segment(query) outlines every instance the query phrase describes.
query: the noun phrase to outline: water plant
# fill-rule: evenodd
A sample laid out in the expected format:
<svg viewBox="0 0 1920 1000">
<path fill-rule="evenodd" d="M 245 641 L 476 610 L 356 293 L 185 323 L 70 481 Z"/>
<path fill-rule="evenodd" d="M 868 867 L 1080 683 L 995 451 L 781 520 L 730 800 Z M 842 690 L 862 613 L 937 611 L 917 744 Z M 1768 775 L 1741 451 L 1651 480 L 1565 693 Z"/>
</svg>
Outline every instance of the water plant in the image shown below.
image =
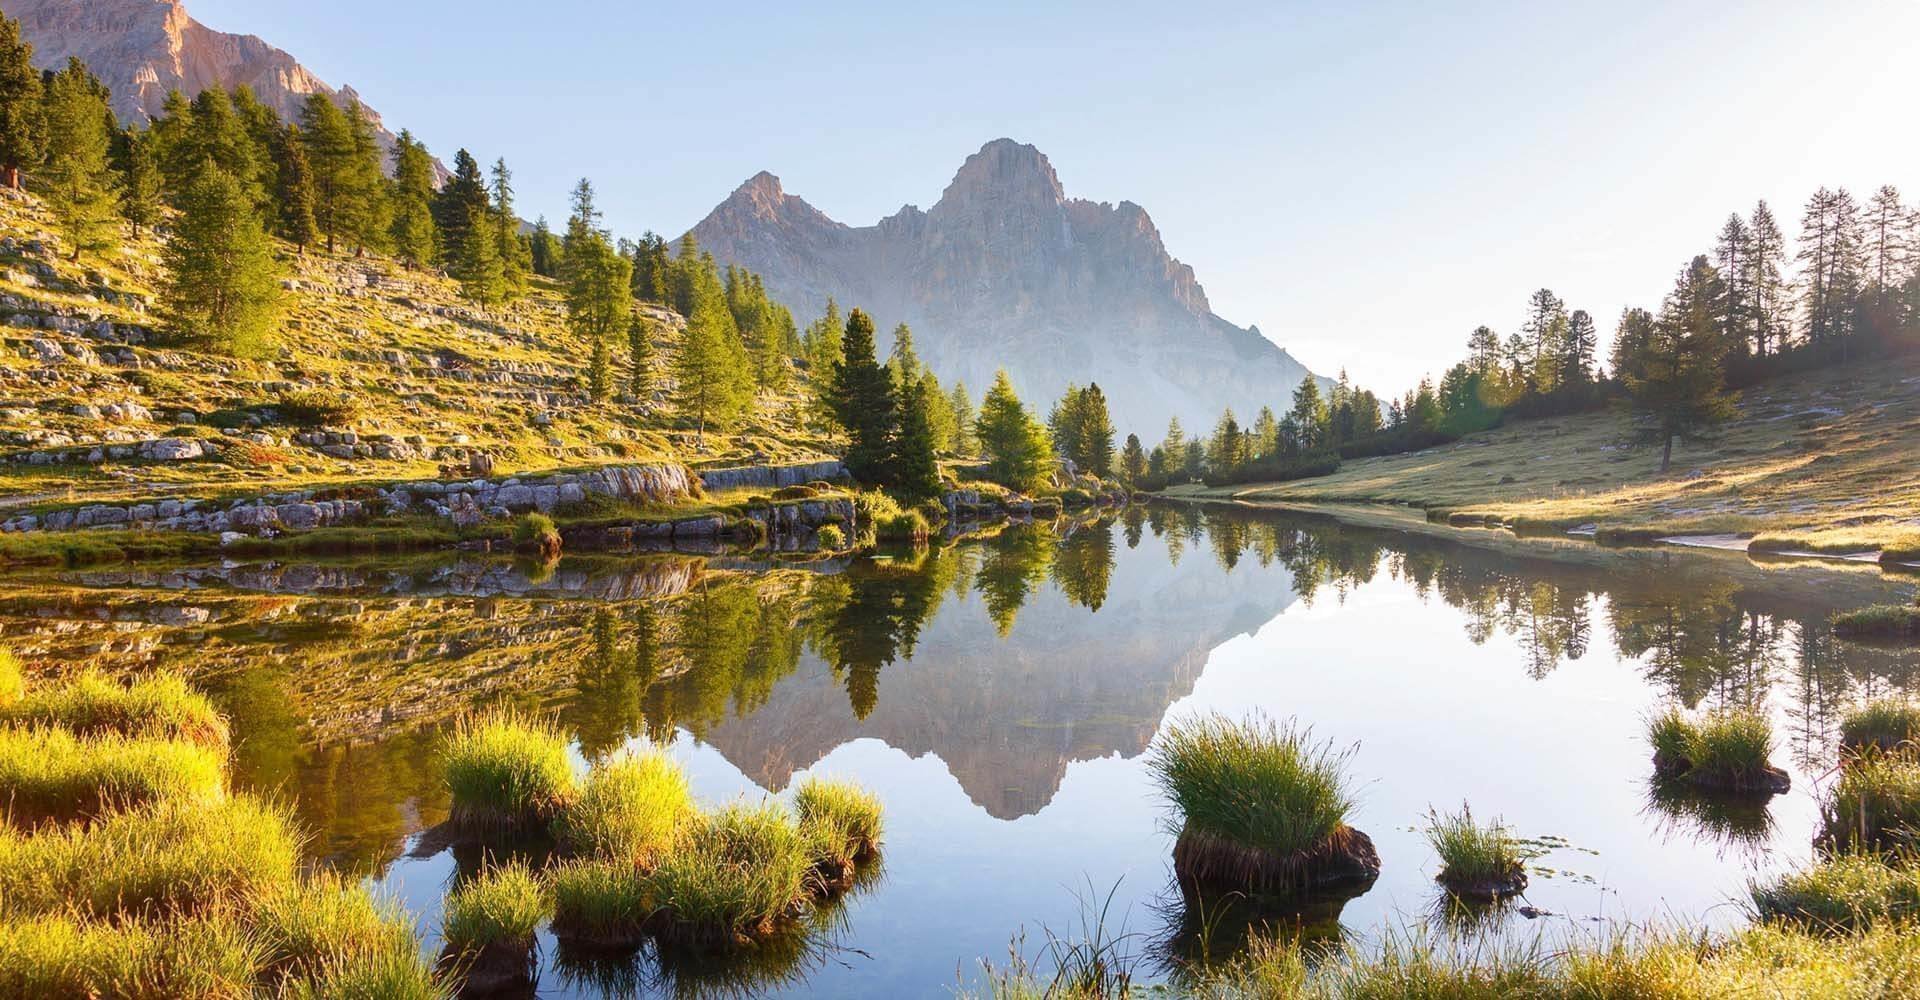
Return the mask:
<svg viewBox="0 0 1920 1000">
<path fill-rule="evenodd" d="M 457 830 L 472 835 L 524 834 L 547 831 L 549 824 L 576 798 L 577 784 L 564 733 L 550 723 L 508 711 L 491 711 L 461 720 L 446 739 L 443 751 L 443 774 L 452 799 L 449 822 Z"/>
<path fill-rule="evenodd" d="M 1920 736 L 1920 704 L 1907 697 L 1889 697 L 1875 700 L 1847 714 L 1841 724 L 1840 742 L 1843 749 L 1855 754 L 1868 750 L 1891 751 L 1902 748 Z"/>
<path fill-rule="evenodd" d="M 1379 861 L 1369 837 L 1345 824 L 1353 803 L 1344 769 L 1352 753 L 1312 739 L 1310 729 L 1257 716 L 1242 722 L 1212 715 L 1170 723 L 1147 756 L 1147 767 L 1183 820 L 1174 858 L 1176 875 L 1188 896 L 1207 888 L 1284 895 L 1349 880 L 1370 880 L 1378 875 Z"/>
<path fill-rule="evenodd" d="M 1769 763 L 1772 747 L 1771 722 L 1761 710 L 1749 707 L 1724 708 L 1693 718 L 1676 706 L 1663 711 L 1648 721 L 1648 741 L 1653 746 L 1655 770 L 1658 777 L 1723 791 L 1777 794 L 1789 790 L 1791 777 Z"/>
<path fill-rule="evenodd" d="M 1851 932 L 1887 922 L 1903 922 L 1920 913 L 1920 872 L 1909 867 L 1889 865 L 1881 856 L 1855 853 L 1832 856 L 1807 869 L 1788 873 L 1770 882 L 1752 882 L 1748 891 L 1756 914 L 1763 919 L 1791 921 L 1819 929 Z"/>
<path fill-rule="evenodd" d="M 655 901 L 633 865 L 596 859 L 579 859 L 557 864 L 548 874 L 553 911 L 552 930 L 564 944 L 583 946 L 592 950 L 632 947 L 643 942 L 649 920 L 655 912 Z"/>
<path fill-rule="evenodd" d="M 115 733 L 84 740 L 63 729 L 43 727 L 0 726 L 0 799 L 7 807 L 6 818 L 17 824 L 96 818 L 110 809 L 138 806 L 166 799 L 209 803 L 225 795 L 224 754 L 205 746 L 173 740 L 131 738 Z"/>
<path fill-rule="evenodd" d="M 1911 847 L 1920 828 L 1920 760 L 1904 752 L 1867 752 L 1852 759 L 1832 788 L 1822 809 L 1823 827 L 1819 842 L 1830 851 L 1841 853 L 1864 851 L 1892 853 Z"/>
<path fill-rule="evenodd" d="M 208 700 L 179 677 L 168 673 L 144 677 L 125 684 L 90 670 L 62 683 L 28 685 L 11 700 L 0 696 L 0 723 L 61 727 L 83 737 L 109 734 L 186 741 L 224 750 L 228 742 L 228 726 Z"/>
<path fill-rule="evenodd" d="M 883 829 L 882 807 L 877 796 L 856 784 L 844 781 L 810 777 L 796 788 L 793 801 L 801 835 L 807 844 L 814 876 L 827 886 L 838 889 L 852 885 L 857 866 L 877 856 Z"/>
<path fill-rule="evenodd" d="M 468 991 L 485 994 L 532 982 L 535 932 L 551 911 L 549 892 L 538 876 L 522 863 L 495 866 L 457 888 L 446 898 L 441 931 L 446 945 L 442 965 L 457 970 Z"/>
<path fill-rule="evenodd" d="M 1443 864 L 1436 879 L 1454 895 L 1478 899 L 1495 899 L 1517 894 L 1525 889 L 1528 880 L 1518 843 L 1499 820 L 1484 825 L 1475 821 L 1468 806 L 1464 802 L 1459 813 L 1440 814 L 1430 811 L 1430 823 L 1425 835 Z"/>
<path fill-rule="evenodd" d="M 694 810 L 685 770 L 663 753 L 653 749 L 617 755 L 594 765 L 583 782 L 578 795 L 556 818 L 553 831 L 562 848 L 571 853 L 633 864 L 645 864 L 674 845 L 682 826 Z"/>
</svg>

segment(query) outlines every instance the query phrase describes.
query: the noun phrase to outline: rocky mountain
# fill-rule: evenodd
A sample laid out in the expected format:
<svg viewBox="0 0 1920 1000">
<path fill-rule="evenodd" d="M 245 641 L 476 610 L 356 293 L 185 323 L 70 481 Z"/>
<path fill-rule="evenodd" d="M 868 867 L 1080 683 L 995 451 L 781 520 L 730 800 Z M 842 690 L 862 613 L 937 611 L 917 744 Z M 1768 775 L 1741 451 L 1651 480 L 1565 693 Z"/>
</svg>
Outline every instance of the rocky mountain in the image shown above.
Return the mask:
<svg viewBox="0 0 1920 1000">
<path fill-rule="evenodd" d="M 260 101 L 291 120 L 311 93 L 323 93 L 342 105 L 359 97 L 351 87 L 332 88 L 303 67 L 292 55 L 254 36 L 214 31 L 190 17 L 181 0 L 0 0 L 0 11 L 20 21 L 25 38 L 33 45 L 35 65 L 56 69 L 76 55 L 112 90 L 114 110 L 123 121 L 140 121 L 159 112 L 168 93 L 176 88 L 191 97 L 210 85 L 251 87 Z M 383 149 L 390 150 L 395 138 L 371 108 L 367 108 Z"/>
<path fill-rule="evenodd" d="M 1128 201 L 1116 205 L 1068 198 L 1048 159 L 1032 146 L 998 138 L 967 159 L 937 203 L 926 212 L 911 205 L 869 227 L 848 227 L 784 190 L 776 176 L 763 172 L 748 180 L 691 231 L 706 250 L 763 274 L 771 293 L 804 317 L 818 314 L 828 297 L 870 311 L 881 329 L 883 350 L 894 323 L 909 323 L 921 354 L 945 382 L 960 378 L 979 394 L 999 367 L 1006 366 L 1022 395 L 1044 410 L 1067 383 L 1099 382 L 1110 401 L 1118 428 L 1157 442 L 1170 416 L 1178 416 L 1191 432 L 1210 429 L 1224 407 L 1232 406 L 1245 421 L 1264 404 L 1281 410 L 1307 370 L 1253 327 L 1241 328 L 1215 315 L 1191 268 L 1170 256 L 1146 210 Z"/>
</svg>

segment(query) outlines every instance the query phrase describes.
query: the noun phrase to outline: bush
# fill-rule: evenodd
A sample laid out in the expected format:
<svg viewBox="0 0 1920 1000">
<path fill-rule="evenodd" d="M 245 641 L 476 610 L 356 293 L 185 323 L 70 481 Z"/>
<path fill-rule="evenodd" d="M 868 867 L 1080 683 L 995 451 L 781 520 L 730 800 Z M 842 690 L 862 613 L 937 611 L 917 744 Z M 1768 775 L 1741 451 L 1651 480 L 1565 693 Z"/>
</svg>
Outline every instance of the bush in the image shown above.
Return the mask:
<svg viewBox="0 0 1920 1000">
<path fill-rule="evenodd" d="M 909 509 L 876 522 L 876 536 L 879 541 L 900 542 L 912 542 L 923 541 L 929 536 L 930 528 L 926 520 L 917 509 Z"/>
<path fill-rule="evenodd" d="M 443 773 L 452 798 L 450 823 L 470 834 L 542 832 L 575 798 L 577 786 L 565 736 L 553 725 L 498 710 L 461 721 L 447 739 L 443 753 Z"/>
<path fill-rule="evenodd" d="M 90 670 L 62 684 L 34 686 L 9 704 L 0 696 L 0 723 L 60 727 L 85 738 L 113 734 L 139 738 L 183 741 L 224 750 L 228 740 L 228 726 L 204 696 L 192 690 L 182 678 L 169 674 L 149 676 L 125 685 Z"/>
<path fill-rule="evenodd" d="M 207 747 L 184 742 L 129 738 L 115 733 L 84 740 L 63 729 L 0 727 L 0 797 L 11 820 L 27 823 L 97 818 L 110 809 L 139 806 L 165 799 L 207 803 L 225 795 L 224 754 Z"/>
<path fill-rule="evenodd" d="M 1763 712 L 1745 707 L 1718 710 L 1692 720 L 1676 706 L 1648 721 L 1648 739 L 1653 748 L 1656 773 L 1663 779 L 1681 780 L 1698 785 L 1732 791 L 1786 792 L 1789 781 L 1787 774 L 1769 764 L 1772 746 L 1771 723 Z"/>
<path fill-rule="evenodd" d="M 545 514 L 534 512 L 523 516 L 515 523 L 512 534 L 512 540 L 517 551 L 550 558 L 558 555 L 562 547 L 562 539 L 552 519 Z"/>
<path fill-rule="evenodd" d="M 646 864 L 672 846 L 693 810 L 690 788 L 683 768 L 661 752 L 647 751 L 618 756 L 595 766 L 588 775 L 578 796 L 560 815 L 553 828 L 560 844 L 571 853 L 627 864 Z"/>
<path fill-rule="evenodd" d="M 361 411 L 358 401 L 345 393 L 321 390 L 297 390 L 282 395 L 274 407 L 282 421 L 297 426 L 339 426 L 351 424 L 359 418 Z"/>
<path fill-rule="evenodd" d="M 772 499 L 778 501 L 810 499 L 818 496 L 821 490 L 815 486 L 809 485 L 797 485 L 776 489 L 772 494 Z"/>
</svg>

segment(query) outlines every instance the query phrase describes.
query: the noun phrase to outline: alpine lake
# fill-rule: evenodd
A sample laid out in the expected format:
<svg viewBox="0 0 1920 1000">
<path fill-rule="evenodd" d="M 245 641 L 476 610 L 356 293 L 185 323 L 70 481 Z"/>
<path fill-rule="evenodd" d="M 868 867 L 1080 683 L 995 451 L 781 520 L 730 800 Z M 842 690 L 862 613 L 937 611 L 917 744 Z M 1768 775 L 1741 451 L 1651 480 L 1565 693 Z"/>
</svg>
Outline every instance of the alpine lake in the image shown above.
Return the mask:
<svg viewBox="0 0 1920 1000">
<path fill-rule="evenodd" d="M 1401 932 L 1558 941 L 1654 920 L 1710 929 L 1742 923 L 1748 881 L 1806 864 L 1835 760 L 1835 729 L 1847 708 L 1915 684 L 1920 652 L 1841 642 L 1826 626 L 1835 610 L 1910 600 L 1914 583 L 1867 565 L 1757 563 L 1737 554 L 1356 526 L 1313 514 L 1159 505 L 849 559 L 773 562 L 726 555 L 566 556 L 548 565 L 473 555 L 45 570 L 0 577 L 0 641 L 32 662 L 116 673 L 178 670 L 208 692 L 233 723 L 235 784 L 290 804 L 307 832 L 310 862 L 360 874 L 414 915 L 433 949 L 441 899 L 484 858 L 437 832 L 449 809 L 436 758 L 441 731 L 465 713 L 499 704 L 554 718 L 572 735 L 579 765 L 632 744 L 668 747 L 705 803 L 786 795 L 808 773 L 855 779 L 882 798 L 886 825 L 880 870 L 794 938 L 735 957 L 577 954 L 542 934 L 538 996 L 950 996 L 1017 949 L 1029 957 L 1097 920 L 1150 981 L 1234 949 L 1241 933 L 1232 917 L 1186 913 L 1171 873 L 1172 817 L 1142 758 L 1167 721 L 1212 712 L 1295 720 L 1347 748 L 1359 804 L 1350 822 L 1376 842 L 1383 871 L 1363 893 L 1300 913 L 1295 931 L 1326 940 Z M 1757 802 L 1663 793 L 1655 784 L 1645 721 L 1668 706 L 1764 705 L 1792 790 Z M 1431 813 L 1465 803 L 1525 838 L 1532 882 L 1522 898 L 1488 911 L 1456 912 L 1434 881 L 1437 862 L 1422 832 Z"/>
</svg>

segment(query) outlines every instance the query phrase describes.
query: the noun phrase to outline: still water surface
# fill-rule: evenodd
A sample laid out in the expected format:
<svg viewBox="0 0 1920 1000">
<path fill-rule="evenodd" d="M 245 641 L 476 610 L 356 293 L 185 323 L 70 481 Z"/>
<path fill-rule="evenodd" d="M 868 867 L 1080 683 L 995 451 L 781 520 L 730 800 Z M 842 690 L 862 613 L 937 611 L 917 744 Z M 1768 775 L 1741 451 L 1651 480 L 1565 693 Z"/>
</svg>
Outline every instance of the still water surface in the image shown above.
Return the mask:
<svg viewBox="0 0 1920 1000">
<path fill-rule="evenodd" d="M 1911 683 L 1920 655 L 1835 642 L 1823 626 L 1833 609 L 1910 595 L 1911 583 L 1860 570 L 1759 568 L 1737 557 L 1666 550 L 1607 552 L 1582 544 L 1467 544 L 1292 515 L 1154 508 L 1060 532 L 1031 527 L 920 554 L 793 566 L 682 557 L 571 560 L 546 568 L 466 558 L 87 571 L 0 582 L 0 639 L 36 660 L 190 670 L 234 717 L 240 783 L 288 798 L 312 832 L 315 861 L 360 871 L 405 903 L 431 935 L 444 891 L 479 858 L 439 847 L 431 829 L 447 812 L 433 760 L 436 726 L 477 704 L 506 703 L 555 714 L 576 737 L 582 761 L 635 741 L 669 745 L 707 802 L 782 794 L 809 772 L 854 778 L 879 793 L 888 810 L 883 876 L 833 914 L 811 944 L 749 967 L 693 967 L 645 953 L 626 963 L 577 963 L 543 939 L 541 995 L 753 993 L 883 997 L 948 995 L 1024 928 L 1030 954 L 1048 931 L 1076 931 L 1084 898 L 1106 896 L 1150 976 L 1176 922 L 1167 817 L 1140 760 L 1165 720 L 1209 711 L 1294 717 L 1355 752 L 1356 827 L 1372 835 L 1384 865 L 1379 882 L 1339 911 L 1339 927 L 1359 938 L 1433 919 L 1435 860 L 1419 832 L 1430 809 L 1470 804 L 1539 843 L 1526 907 L 1490 917 L 1491 932 L 1518 938 L 1603 933 L 1610 920 L 1736 923 L 1746 881 L 1807 860 L 1839 715 L 1852 703 Z M 1693 707 L 1756 702 L 1770 709 L 1793 790 L 1759 809 L 1720 814 L 1708 803 L 1655 801 L 1642 722 L 1672 701 Z"/>
</svg>

